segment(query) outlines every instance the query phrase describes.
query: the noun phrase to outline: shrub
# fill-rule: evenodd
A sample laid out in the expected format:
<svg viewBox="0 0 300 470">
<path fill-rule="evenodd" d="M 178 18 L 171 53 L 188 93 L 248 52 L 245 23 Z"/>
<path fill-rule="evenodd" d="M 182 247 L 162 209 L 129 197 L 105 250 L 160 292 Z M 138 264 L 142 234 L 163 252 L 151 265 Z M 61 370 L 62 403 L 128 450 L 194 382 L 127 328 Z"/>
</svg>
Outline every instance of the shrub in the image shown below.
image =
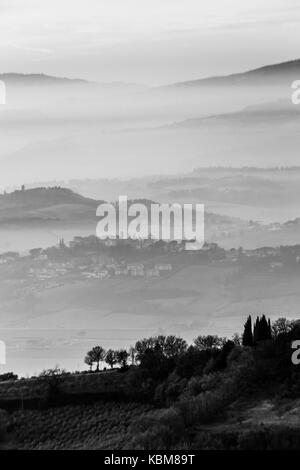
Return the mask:
<svg viewBox="0 0 300 470">
<path fill-rule="evenodd" d="M 7 413 L 3 410 L 0 410 L 0 450 L 3 448 L 7 440 L 7 428 L 6 424 L 8 419 Z"/>
<path fill-rule="evenodd" d="M 156 387 L 154 395 L 154 401 L 157 405 L 162 406 L 169 406 L 173 404 L 180 396 L 183 392 L 185 388 L 187 383 L 187 379 L 179 377 L 175 372 L 169 375 L 166 381 L 162 382 Z"/>
<path fill-rule="evenodd" d="M 184 424 L 179 412 L 174 408 L 170 408 L 165 410 L 160 410 L 142 417 L 135 425 L 139 432 L 131 441 L 131 445 L 133 449 L 152 450 L 167 450 L 172 448 L 180 439 L 184 430 Z"/>
<path fill-rule="evenodd" d="M 7 372 L 9 373 L 0 374 L 0 382 L 11 381 L 11 380 L 15 381 L 18 380 L 18 375 L 17 375 L 12 372 Z"/>
<path fill-rule="evenodd" d="M 238 434 L 237 448 L 241 450 L 299 450 L 300 446 L 300 429 L 293 429 L 286 427 L 271 427 L 256 430 L 252 430 L 243 432 Z"/>
</svg>

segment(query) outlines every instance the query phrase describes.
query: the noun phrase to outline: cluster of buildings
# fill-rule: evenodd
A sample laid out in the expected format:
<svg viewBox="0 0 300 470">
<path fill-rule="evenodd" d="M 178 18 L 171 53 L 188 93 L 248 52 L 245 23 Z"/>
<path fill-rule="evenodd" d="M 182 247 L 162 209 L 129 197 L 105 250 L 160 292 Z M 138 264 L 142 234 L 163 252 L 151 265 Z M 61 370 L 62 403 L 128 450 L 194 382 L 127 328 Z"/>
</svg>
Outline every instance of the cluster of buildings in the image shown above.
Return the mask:
<svg viewBox="0 0 300 470">
<path fill-rule="evenodd" d="M 170 273 L 173 269 L 172 264 L 168 263 L 155 264 L 154 266 L 147 266 L 146 264 L 137 262 L 135 263 L 129 263 L 123 262 L 119 263 L 114 260 L 110 260 L 112 261 L 108 263 L 102 268 L 95 269 L 91 271 L 82 271 L 82 276 L 88 279 L 106 279 L 114 277 L 120 277 L 125 276 L 137 278 L 155 278 L 159 277 L 163 274 Z"/>
<path fill-rule="evenodd" d="M 45 280 L 53 279 L 53 278 L 65 275 L 72 269 L 71 266 L 66 263 L 62 263 L 61 265 L 57 263 L 53 267 L 52 263 L 48 263 L 50 264 L 47 264 L 43 267 L 32 267 L 28 269 L 28 277 L 29 277 L 44 281 Z"/>
<path fill-rule="evenodd" d="M 173 264 L 168 262 L 160 263 L 154 262 L 151 255 L 147 261 L 132 261 L 132 258 L 138 258 L 144 260 L 141 252 L 134 257 L 132 250 L 129 254 L 125 248 L 123 255 L 117 252 L 113 252 L 109 249 L 101 249 L 101 247 L 124 246 L 124 240 L 106 240 L 102 241 L 94 236 L 87 237 L 75 237 L 70 243 L 68 248 L 62 239 L 58 246 L 46 249 L 38 248 L 32 249 L 25 255 L 19 255 L 18 253 L 8 252 L 0 256 L 0 264 L 10 263 L 17 260 L 16 267 L 21 265 L 26 278 L 36 281 L 41 281 L 43 285 L 55 285 L 63 279 L 96 279 L 101 280 L 118 277 L 147 278 L 157 278 L 164 274 L 170 273 L 173 269 Z M 147 249 L 154 242 L 149 240 L 139 241 L 141 240 L 126 240 L 126 245 L 128 241 L 136 250 Z M 164 242 L 161 247 L 164 254 L 165 248 L 168 244 Z"/>
<path fill-rule="evenodd" d="M 279 271 L 285 267 L 298 267 L 300 264 L 300 245 L 293 245 L 295 246 L 262 247 L 255 249 L 232 249 L 226 252 L 226 259 L 236 263 L 239 262 L 246 266 L 252 262 L 252 265 L 264 266 L 271 271 Z"/>
<path fill-rule="evenodd" d="M 117 247 L 130 248 L 137 251 L 145 251 L 153 249 L 158 247 L 167 253 L 177 253 L 183 251 L 185 248 L 185 241 L 167 241 L 155 240 L 151 238 L 144 239 L 132 238 L 124 239 L 117 237 L 113 238 L 109 238 L 102 240 L 92 234 L 91 236 L 86 237 L 78 236 L 74 237 L 72 241 L 69 242 L 69 247 L 74 250 L 78 249 L 82 249 L 109 248 Z"/>
<path fill-rule="evenodd" d="M 122 277 L 152 279 L 167 275 L 174 271 L 175 266 L 204 263 L 233 263 L 237 266 L 254 267 L 259 266 L 272 271 L 278 271 L 287 266 L 300 266 L 300 245 L 293 246 L 265 247 L 251 250 L 239 249 L 224 250 L 215 243 L 205 243 L 202 249 L 194 252 L 185 252 L 185 244 L 174 241 L 170 242 L 156 242 L 152 240 L 128 240 L 114 239 L 100 240 L 95 236 L 75 237 L 67 247 L 62 239 L 58 246 L 46 249 L 37 248 L 29 251 L 26 255 L 15 252 L 7 252 L 0 255 L 0 266 L 3 265 L 2 275 L 3 279 L 8 279 L 5 264 L 13 265 L 16 275 L 10 269 L 11 279 L 30 279 L 34 281 L 41 281 L 35 286 L 55 286 L 59 283 L 81 279 L 95 279 L 102 280 Z M 129 244 L 134 250 L 129 250 L 125 247 Z M 111 247 L 122 248 L 111 251 Z M 20 273 L 26 274 L 22 277 Z"/>
</svg>

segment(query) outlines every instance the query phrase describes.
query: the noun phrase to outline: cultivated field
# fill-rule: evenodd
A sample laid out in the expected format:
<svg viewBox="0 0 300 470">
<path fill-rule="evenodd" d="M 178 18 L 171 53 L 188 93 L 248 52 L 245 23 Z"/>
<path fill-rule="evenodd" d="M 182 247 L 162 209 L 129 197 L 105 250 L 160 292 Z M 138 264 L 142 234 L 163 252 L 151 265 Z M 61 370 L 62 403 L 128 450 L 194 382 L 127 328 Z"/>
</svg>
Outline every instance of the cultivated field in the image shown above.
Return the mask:
<svg viewBox="0 0 300 470">
<path fill-rule="evenodd" d="M 141 415 L 151 410 L 150 406 L 133 403 L 99 402 L 93 404 L 66 406 L 59 408 L 50 408 L 46 410 L 28 410 L 15 412 L 8 417 L 8 426 L 12 441 L 10 446 L 19 449 L 32 449 L 36 450 L 47 449 L 124 449 L 128 448 L 129 443 L 134 435 L 134 424 Z"/>
</svg>

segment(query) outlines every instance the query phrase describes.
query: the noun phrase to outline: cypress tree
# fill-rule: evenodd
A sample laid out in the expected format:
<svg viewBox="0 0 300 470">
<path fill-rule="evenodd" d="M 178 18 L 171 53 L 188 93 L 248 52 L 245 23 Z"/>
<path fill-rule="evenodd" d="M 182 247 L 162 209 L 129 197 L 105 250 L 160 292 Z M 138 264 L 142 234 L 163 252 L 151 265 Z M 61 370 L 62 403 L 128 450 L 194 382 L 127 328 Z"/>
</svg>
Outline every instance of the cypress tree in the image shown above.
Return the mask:
<svg viewBox="0 0 300 470">
<path fill-rule="evenodd" d="M 246 322 L 244 326 L 244 330 L 242 338 L 242 342 L 243 346 L 253 346 L 253 342 L 252 325 L 252 320 L 251 315 L 249 315 Z"/>
<path fill-rule="evenodd" d="M 261 329 L 261 340 L 267 340 L 271 339 L 271 330 L 270 319 L 267 320 L 265 315 L 263 315 L 261 321 L 262 326 Z"/>
<path fill-rule="evenodd" d="M 255 345 L 259 341 L 260 335 L 260 320 L 258 315 L 257 317 L 254 325 L 253 332 L 253 342 Z"/>
<path fill-rule="evenodd" d="M 271 329 L 270 318 L 267 322 L 266 316 L 262 314 L 262 317 L 257 317 L 254 327 L 253 340 L 254 338 L 254 344 L 256 344 L 261 341 L 263 341 L 271 339 Z"/>
</svg>

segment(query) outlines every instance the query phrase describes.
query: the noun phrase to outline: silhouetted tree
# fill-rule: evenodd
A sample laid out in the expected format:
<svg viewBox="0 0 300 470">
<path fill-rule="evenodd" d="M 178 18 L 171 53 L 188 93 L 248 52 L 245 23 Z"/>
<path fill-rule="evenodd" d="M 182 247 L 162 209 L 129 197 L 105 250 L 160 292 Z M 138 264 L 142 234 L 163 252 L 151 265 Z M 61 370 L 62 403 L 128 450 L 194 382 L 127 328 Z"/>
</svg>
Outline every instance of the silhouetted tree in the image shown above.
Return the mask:
<svg viewBox="0 0 300 470">
<path fill-rule="evenodd" d="M 199 335 L 194 341 L 194 343 L 195 347 L 199 350 L 203 350 L 218 349 L 222 347 L 226 341 L 226 338 L 223 338 L 216 335 Z"/>
<path fill-rule="evenodd" d="M 99 366 L 100 362 L 104 360 L 105 356 L 105 350 L 100 346 L 95 346 L 92 350 L 87 353 L 87 356 L 89 356 L 92 362 L 92 363 L 96 363 L 96 371 L 99 371 Z"/>
<path fill-rule="evenodd" d="M 38 378 L 38 382 L 43 383 L 47 385 L 47 389 L 46 400 L 49 403 L 56 403 L 60 396 L 61 391 L 60 388 L 61 378 L 67 373 L 65 369 L 60 369 L 58 365 L 53 368 L 45 369 L 40 373 Z M 22 402 L 22 408 L 23 406 L 23 400 Z"/>
<path fill-rule="evenodd" d="M 260 320 L 258 316 L 257 315 L 253 328 L 253 340 L 254 344 L 258 344 L 257 343 L 259 339 L 260 331 L 259 332 L 260 326 Z"/>
<path fill-rule="evenodd" d="M 87 354 L 84 360 L 85 364 L 89 366 L 90 370 L 91 371 L 92 371 L 93 361 L 92 357 L 88 354 Z"/>
<path fill-rule="evenodd" d="M 129 356 L 128 352 L 124 349 L 120 349 L 122 350 L 116 351 L 116 359 L 117 363 L 121 365 L 122 368 L 125 368 L 127 365 L 127 361 Z"/>
<path fill-rule="evenodd" d="M 288 320 L 282 317 L 277 319 L 277 320 L 273 322 L 271 327 L 272 335 L 275 338 L 279 336 L 281 334 L 285 334 L 289 333 L 292 329 L 295 323 L 294 321 Z"/>
<path fill-rule="evenodd" d="M 145 338 L 140 340 L 136 342 L 135 346 L 136 354 L 136 359 L 139 361 L 141 361 L 143 356 L 147 350 L 154 350 L 155 346 L 155 338 L 153 337 L 149 337 L 151 338 Z"/>
<path fill-rule="evenodd" d="M 188 346 L 185 340 L 182 339 L 182 338 L 171 335 L 170 335 L 168 336 L 167 336 L 164 344 L 163 351 L 164 355 L 168 358 L 173 358 L 177 357 L 182 354 L 186 351 Z"/>
<path fill-rule="evenodd" d="M 252 324 L 252 320 L 251 315 L 249 315 L 246 322 L 244 326 L 244 331 L 242 337 L 242 342 L 243 346 L 253 346 L 253 341 Z"/>
<path fill-rule="evenodd" d="M 155 337 L 145 338 L 137 342 L 135 346 L 136 357 L 140 362 L 145 352 L 150 350 L 155 351 L 160 351 L 162 355 L 166 358 L 174 358 L 186 351 L 188 347 L 186 341 L 179 337 L 172 335 L 167 336 L 159 335 Z"/>
<path fill-rule="evenodd" d="M 261 316 L 263 317 L 257 317 L 254 327 L 253 335 L 253 339 L 255 344 L 261 341 L 265 341 L 271 339 L 271 327 L 270 320 L 266 319 L 265 315 Z"/>
<path fill-rule="evenodd" d="M 109 349 L 106 354 L 105 357 L 105 362 L 112 368 L 118 362 L 117 360 L 117 356 L 116 352 L 111 349 Z"/>
<path fill-rule="evenodd" d="M 18 380 L 18 375 L 13 373 L 14 372 L 6 372 L 8 373 L 0 374 L 0 382 L 9 381 L 14 381 Z"/>
</svg>

